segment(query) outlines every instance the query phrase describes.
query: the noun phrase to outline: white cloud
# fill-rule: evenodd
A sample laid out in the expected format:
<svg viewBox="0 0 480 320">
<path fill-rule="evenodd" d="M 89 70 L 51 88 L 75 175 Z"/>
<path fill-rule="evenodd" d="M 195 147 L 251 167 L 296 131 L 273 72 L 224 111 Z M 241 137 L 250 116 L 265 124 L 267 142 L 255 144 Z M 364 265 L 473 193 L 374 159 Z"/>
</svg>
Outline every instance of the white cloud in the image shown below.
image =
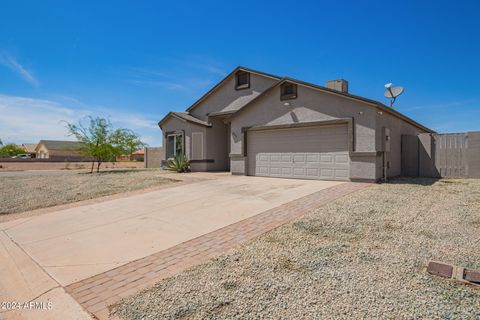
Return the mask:
<svg viewBox="0 0 480 320">
<path fill-rule="evenodd" d="M 138 113 L 123 112 L 110 108 L 98 106 L 88 106 L 73 98 L 63 97 L 64 104 L 57 101 L 5 95 L 0 94 L 0 139 L 5 142 L 24 143 L 30 142 L 33 143 L 41 139 L 64 140 L 75 140 L 68 133 L 66 126 L 66 122 L 75 123 L 89 115 L 94 116 L 101 116 L 109 119 L 115 127 L 124 127 L 132 130 L 141 135 L 143 141 L 152 146 L 160 145 L 161 141 L 161 135 L 160 130 L 156 124 L 158 116 L 138 114 Z"/>
<path fill-rule="evenodd" d="M 206 65 L 199 65 L 198 67 L 207 71 L 208 72 L 224 77 L 228 74 L 227 73 L 223 68 L 218 67 L 214 65 L 204 64 Z"/>
<path fill-rule="evenodd" d="M 182 68 L 195 69 L 200 70 L 203 74 L 207 73 L 208 74 L 212 74 L 218 76 L 224 77 L 229 73 L 225 70 L 225 66 L 219 60 L 213 59 L 209 57 L 198 55 L 189 55 L 182 57 L 178 57 L 170 59 L 173 63 L 184 67 Z"/>
<path fill-rule="evenodd" d="M 478 99 L 473 98 L 471 99 L 445 102 L 445 101 L 436 104 L 420 105 L 408 107 L 401 109 L 404 111 L 414 111 L 418 110 L 435 109 L 454 108 L 463 107 L 478 103 Z"/>
<path fill-rule="evenodd" d="M 8 54 L 4 53 L 0 53 L 0 64 L 5 66 L 7 67 L 17 74 L 32 85 L 36 87 L 40 84 L 39 83 L 37 79 L 33 76 L 32 72 L 28 70 L 18 62 L 15 58 Z"/>
<path fill-rule="evenodd" d="M 166 73 L 158 70 L 145 68 L 146 67 L 131 67 L 126 71 L 118 73 L 122 77 L 128 82 L 135 85 L 145 87 L 150 87 L 163 88 L 168 90 L 179 91 L 188 91 L 189 89 L 175 79 L 171 77 Z"/>
<path fill-rule="evenodd" d="M 132 67 L 133 68 L 130 68 L 131 72 L 130 74 L 134 77 L 140 77 L 138 76 L 147 77 L 162 77 L 167 78 L 168 76 L 168 74 L 164 72 L 158 70 L 152 69 L 143 68 L 139 67 Z"/>
<path fill-rule="evenodd" d="M 126 81 L 132 84 L 145 87 L 162 88 L 168 90 L 181 92 L 189 94 L 195 94 L 200 90 L 204 90 L 211 86 L 213 82 L 218 81 L 218 76 L 225 77 L 227 74 L 223 67 L 220 67 L 217 61 L 203 57 L 193 56 L 180 58 L 165 58 L 165 62 L 168 62 L 168 66 L 169 72 L 163 71 L 161 67 L 149 67 L 145 66 L 141 67 L 131 67 L 126 70 L 119 72 L 116 69 L 115 73 L 120 76 Z"/>
<path fill-rule="evenodd" d="M 130 83 L 141 86 L 154 87 L 159 87 L 170 90 L 183 91 L 188 91 L 188 90 L 184 85 L 170 81 L 165 81 L 145 80 L 132 79 L 127 81 L 131 82 Z"/>
</svg>

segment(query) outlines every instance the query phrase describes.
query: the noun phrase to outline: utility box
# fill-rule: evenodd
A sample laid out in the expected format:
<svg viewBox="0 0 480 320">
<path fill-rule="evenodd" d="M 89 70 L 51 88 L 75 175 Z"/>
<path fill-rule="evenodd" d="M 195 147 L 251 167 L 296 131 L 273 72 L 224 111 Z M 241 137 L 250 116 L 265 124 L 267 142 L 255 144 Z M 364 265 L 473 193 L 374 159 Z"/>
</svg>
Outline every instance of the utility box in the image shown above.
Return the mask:
<svg viewBox="0 0 480 320">
<path fill-rule="evenodd" d="M 382 140 L 381 151 L 386 152 L 390 152 L 391 146 L 391 138 L 390 129 L 385 127 L 383 127 L 382 132 Z"/>
</svg>

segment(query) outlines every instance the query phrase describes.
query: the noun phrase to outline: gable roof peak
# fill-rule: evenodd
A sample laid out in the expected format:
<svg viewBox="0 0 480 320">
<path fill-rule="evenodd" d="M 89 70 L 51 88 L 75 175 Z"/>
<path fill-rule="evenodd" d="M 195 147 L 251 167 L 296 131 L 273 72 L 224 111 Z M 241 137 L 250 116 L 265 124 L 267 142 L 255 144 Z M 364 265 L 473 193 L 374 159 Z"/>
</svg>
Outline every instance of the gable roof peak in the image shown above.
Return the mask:
<svg viewBox="0 0 480 320">
<path fill-rule="evenodd" d="M 168 119 L 172 117 L 185 121 L 196 124 L 208 127 L 211 127 L 211 124 L 207 122 L 197 118 L 186 112 L 169 112 L 167 115 L 158 122 L 159 127 L 161 128 L 163 123 Z"/>
<path fill-rule="evenodd" d="M 251 73 L 260 75 L 260 76 L 272 78 L 277 80 L 281 78 L 277 76 L 260 71 L 245 67 L 241 66 L 238 66 L 226 76 L 212 88 L 195 102 L 185 111 L 189 112 L 190 111 L 198 105 L 204 100 L 211 94 L 217 90 L 221 85 L 225 83 L 227 79 L 236 74 L 237 71 L 242 70 Z"/>
</svg>

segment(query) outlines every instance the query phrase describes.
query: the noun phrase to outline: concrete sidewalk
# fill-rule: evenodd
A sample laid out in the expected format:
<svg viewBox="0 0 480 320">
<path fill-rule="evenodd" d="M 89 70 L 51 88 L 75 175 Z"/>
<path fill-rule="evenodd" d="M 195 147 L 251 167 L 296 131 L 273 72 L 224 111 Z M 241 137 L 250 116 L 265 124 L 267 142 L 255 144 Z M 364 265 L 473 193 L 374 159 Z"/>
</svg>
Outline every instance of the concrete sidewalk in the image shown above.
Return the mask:
<svg viewBox="0 0 480 320">
<path fill-rule="evenodd" d="M 90 315 L 68 294 L 65 292 L 64 288 L 51 277 L 26 253 L 15 243 L 8 237 L 4 231 L 0 231 L 0 301 L 7 304 L 0 309 L 0 319 L 56 319 L 60 320 L 67 319 L 92 319 Z M 36 303 L 33 306 L 30 302 Z"/>
</svg>

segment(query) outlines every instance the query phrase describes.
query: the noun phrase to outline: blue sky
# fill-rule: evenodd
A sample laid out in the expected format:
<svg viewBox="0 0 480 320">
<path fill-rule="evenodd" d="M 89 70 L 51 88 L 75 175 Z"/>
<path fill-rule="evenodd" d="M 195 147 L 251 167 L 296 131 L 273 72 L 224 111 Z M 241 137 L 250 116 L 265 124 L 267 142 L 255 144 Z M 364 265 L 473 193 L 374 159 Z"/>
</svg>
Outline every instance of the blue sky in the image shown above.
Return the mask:
<svg viewBox="0 0 480 320">
<path fill-rule="evenodd" d="M 387 103 L 383 95 L 385 82 L 393 82 L 406 88 L 405 93 L 397 100 L 396 109 L 439 132 L 480 130 L 480 25 L 478 18 L 480 3 L 475 1 L 266 1 L 40 1 L 4 0 L 0 2 L 0 140 L 16 142 L 34 142 L 42 138 L 55 139 L 68 139 L 62 120 L 77 121 L 87 115 L 109 116 L 114 125 L 134 129 L 151 145 L 161 144 L 160 132 L 156 124 L 169 110 L 182 111 L 238 65 L 321 84 L 329 79 L 342 78 L 349 80 L 350 92 Z"/>
</svg>

